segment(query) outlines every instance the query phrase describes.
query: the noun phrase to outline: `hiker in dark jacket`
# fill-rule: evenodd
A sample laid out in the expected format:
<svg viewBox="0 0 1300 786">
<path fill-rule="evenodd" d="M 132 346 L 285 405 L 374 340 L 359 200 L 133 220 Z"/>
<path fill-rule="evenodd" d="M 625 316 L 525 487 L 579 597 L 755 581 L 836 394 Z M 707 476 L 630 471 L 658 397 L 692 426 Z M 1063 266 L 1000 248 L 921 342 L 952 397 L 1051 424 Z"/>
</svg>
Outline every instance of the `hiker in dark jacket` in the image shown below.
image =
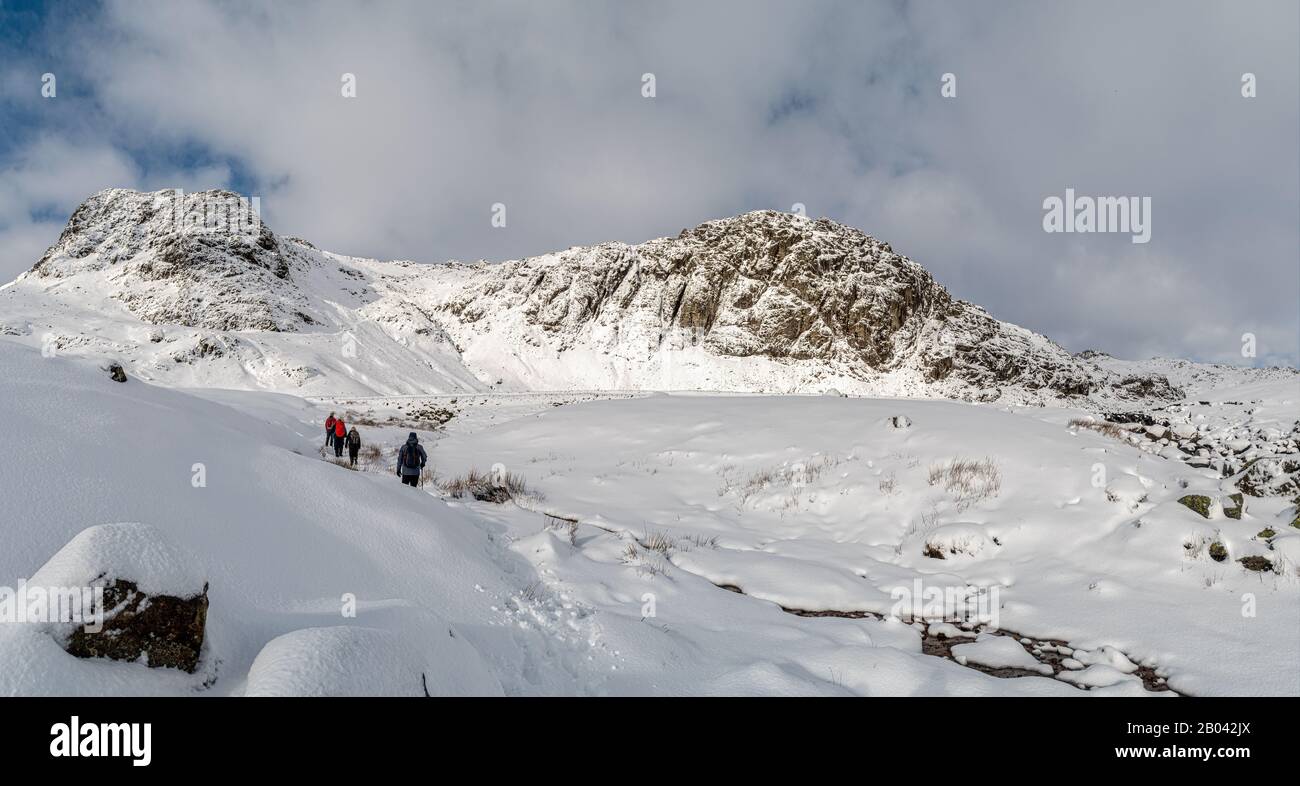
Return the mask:
<svg viewBox="0 0 1300 786">
<path fill-rule="evenodd" d="M 424 449 L 419 443 L 415 432 L 411 432 L 406 442 L 399 450 L 397 472 L 404 484 L 414 487 L 418 485 L 419 478 L 427 460 L 427 455 Z"/>
<path fill-rule="evenodd" d="M 356 467 L 357 459 L 361 445 L 361 439 L 358 430 L 353 426 L 347 434 L 346 443 L 350 461 L 350 466 Z"/>
</svg>

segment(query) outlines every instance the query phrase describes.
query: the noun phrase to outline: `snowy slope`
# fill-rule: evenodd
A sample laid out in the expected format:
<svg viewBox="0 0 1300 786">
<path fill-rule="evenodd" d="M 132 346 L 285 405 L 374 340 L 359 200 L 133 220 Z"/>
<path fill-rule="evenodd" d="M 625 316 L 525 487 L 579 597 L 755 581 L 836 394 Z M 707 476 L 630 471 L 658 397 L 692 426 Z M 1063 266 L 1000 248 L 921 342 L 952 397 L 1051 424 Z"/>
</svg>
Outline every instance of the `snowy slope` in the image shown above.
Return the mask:
<svg viewBox="0 0 1300 786">
<path fill-rule="evenodd" d="M 1215 492 L 1222 481 L 1052 420 L 1068 412 L 1036 410 L 1048 419 L 958 403 L 795 397 L 656 396 L 550 406 L 481 429 L 424 437 L 441 476 L 502 462 L 546 496 L 523 507 L 454 500 L 400 486 L 387 471 L 347 472 L 318 457 L 320 408 L 291 397 L 262 392 L 186 394 L 134 381 L 118 384 L 93 365 L 0 341 L 0 392 L 13 410 L 0 492 L 12 514 L 0 528 L 0 585 L 15 586 L 88 527 L 134 520 L 163 531 L 211 585 L 207 644 L 196 674 L 67 656 L 40 625 L 0 624 L 0 694 L 253 694 L 459 693 L 564 694 L 1085 694 L 1075 683 L 1095 685 L 1094 692 L 1151 694 L 1142 680 L 1190 693 L 1295 693 L 1297 578 L 1292 561 L 1279 573 L 1257 574 L 1186 551 L 1188 539 L 1221 537 L 1235 557 L 1260 552 L 1295 561 L 1300 531 L 1283 531 L 1269 549 L 1253 531 L 1287 514 L 1287 500 L 1253 500 L 1246 519 L 1205 521 L 1170 500 L 1183 486 Z M 891 591 L 917 580 L 936 586 L 1000 588 L 1000 627 L 1072 654 L 1058 675 L 1002 679 L 976 670 L 1010 645 L 1001 641 L 962 653 L 969 666 L 929 651 L 937 631 L 968 635 L 945 623 L 890 620 Z M 925 479 L 931 463 L 988 454 L 1002 472 L 998 493 L 966 505 Z M 1115 476 L 1139 477 L 1150 498 L 1133 508 L 1091 485 L 1092 464 L 1101 460 Z M 405 429 L 362 427 L 368 442 L 393 446 Z M 574 531 L 547 525 L 546 511 L 578 517 Z M 1240 594 L 1258 596 L 1258 617 L 1241 617 Z M 781 609 L 857 613 L 859 618 L 800 616 Z M 923 555 L 927 543 L 957 549 L 941 560 Z M 356 618 L 340 613 L 345 592 L 358 598 Z M 204 465 L 206 486 L 192 485 L 197 462 Z M 887 420 L 901 413 L 913 424 L 897 430 Z"/>
<path fill-rule="evenodd" d="M 264 225 L 242 234 L 220 226 L 203 231 L 176 221 L 168 192 L 144 193 L 114 189 L 95 194 L 73 214 L 65 231 L 32 270 L 0 289 L 0 336 L 60 353 L 120 361 L 131 375 L 173 386 L 281 391 L 302 395 L 389 395 L 496 390 L 697 390 L 914 396 L 1041 404 L 1080 401 L 1173 401 L 1182 393 L 1142 363 L 1121 369 L 1072 355 L 1041 335 L 995 319 L 973 304 L 955 299 L 919 265 L 873 237 L 834 222 L 765 211 L 705 223 L 674 237 L 633 245 L 610 243 L 497 264 L 380 262 L 322 252 L 303 240 L 278 236 Z M 214 191 L 183 196 L 181 215 L 237 196 Z"/>
<path fill-rule="evenodd" d="M 818 612 L 890 614 L 895 591 L 917 581 L 944 588 L 997 587 L 1001 594 L 1000 627 L 1091 653 L 1118 651 L 1137 664 L 1153 665 L 1175 691 L 1201 695 L 1300 693 L 1293 665 L 1300 648 L 1300 531 L 1289 525 L 1297 510 L 1289 498 L 1249 498 L 1243 519 L 1203 518 L 1175 500 L 1195 492 L 1218 498 L 1237 491 L 1231 481 L 1086 430 L 1067 427 L 1071 411 L 1030 409 L 1020 413 L 948 402 L 795 397 L 660 396 L 561 407 L 475 433 L 446 436 L 437 447 L 441 469 L 449 473 L 501 464 L 546 492 L 545 510 L 581 520 L 577 551 L 535 556 L 571 597 L 596 605 L 607 595 L 614 566 L 661 566 L 668 573 L 645 585 L 661 595 L 658 612 L 664 625 L 678 631 L 697 616 L 680 593 L 699 577 L 782 607 Z M 984 497 L 931 481 L 931 473 L 958 458 L 990 461 L 1001 477 L 996 490 Z M 1250 555 L 1264 556 L 1280 566 L 1277 572 L 1252 573 L 1236 561 Z M 1204 546 L 1217 541 L 1227 546 L 1228 560 L 1214 562 Z M 861 688 L 860 675 L 846 668 L 844 684 Z M 898 414 L 912 421 L 906 429 L 891 426 Z M 1244 612 L 1247 592 L 1254 611 Z"/>
<path fill-rule="evenodd" d="M 154 206 L 168 193 L 147 194 L 115 189 L 96 194 L 76 211 L 62 236 L 31 271 L 0 290 L 0 332 L 48 352 L 118 360 L 134 375 L 175 386 L 278 390 L 291 392 L 404 393 L 485 389 L 462 363 L 450 338 L 424 310 L 399 292 L 408 266 L 354 259 L 321 252 L 302 241 L 279 238 L 262 224 L 260 234 L 178 232 L 169 212 Z M 185 195 L 186 204 L 196 204 L 218 192 Z"/>
<path fill-rule="evenodd" d="M 5 343 L 0 344 L 1 390 L 10 411 L 6 457 L 0 487 L 7 512 L 0 533 L 0 584 L 14 588 L 85 528 L 122 521 L 143 522 L 159 529 L 196 558 L 211 587 L 207 645 L 201 670 L 194 675 L 127 664 L 76 659 L 61 652 L 39 627 L 25 622 L 0 626 L 0 694 L 190 694 L 200 692 L 238 693 L 264 645 L 276 637 L 305 629 L 358 624 L 377 631 L 366 640 L 380 638 L 388 660 L 408 664 L 407 673 L 371 673 L 369 692 L 421 694 L 421 672 L 445 693 L 501 691 L 487 658 L 463 638 L 448 645 L 448 634 L 462 622 L 474 627 L 488 616 L 493 597 L 510 591 L 485 535 L 469 517 L 423 495 L 397 495 L 378 478 L 351 473 L 308 456 L 317 434 L 298 423 L 260 421 L 223 406 L 138 382 L 118 384 L 82 361 L 44 358 L 32 350 Z M 340 613 L 343 593 L 356 594 L 361 612 L 354 621 Z M 332 685 L 327 663 L 296 678 Z M 274 670 L 263 662 L 259 690 L 275 691 Z M 371 669 L 362 649 L 346 667 Z M 299 657 L 330 658 L 302 643 Z M 198 463 L 206 475 L 206 486 L 192 485 Z M 273 660 L 286 658 L 283 646 Z"/>
<path fill-rule="evenodd" d="M 607 244 L 506 263 L 424 265 L 343 257 L 270 232 L 178 232 L 153 195 L 112 189 L 90 198 L 34 269 L 0 290 L 0 395 L 10 408 L 0 483 L 0 586 L 145 560 L 143 586 L 209 583 L 208 639 L 196 674 L 68 656 L 48 624 L 0 624 L 0 694 L 354 695 L 505 694 L 1297 694 L 1300 598 L 1300 377 L 1294 369 L 1251 370 L 1167 360 L 1132 362 L 1063 348 L 951 297 L 919 266 L 850 227 L 767 212 L 747 214 L 639 245 Z M 357 473 L 336 467 L 320 455 L 320 425 L 329 411 L 342 412 L 383 455 Z M 445 480 L 491 467 L 521 475 L 540 494 L 502 505 L 448 497 Z M 412 491 L 390 475 L 393 447 L 419 429 L 443 484 Z M 937 613 L 897 603 L 910 592 L 939 589 L 949 600 Z M 1190 493 L 1209 497 L 1208 519 L 1177 501 Z M 962 616 L 995 597 L 996 623 Z M 115 553 L 147 532 L 166 540 Z M 108 361 L 125 365 L 128 383 L 109 380 Z M 1238 491 L 1247 494 L 1240 519 L 1226 515 Z M 733 391 L 743 395 L 646 392 L 658 389 Z M 806 396 L 830 390 L 897 398 Z"/>
</svg>

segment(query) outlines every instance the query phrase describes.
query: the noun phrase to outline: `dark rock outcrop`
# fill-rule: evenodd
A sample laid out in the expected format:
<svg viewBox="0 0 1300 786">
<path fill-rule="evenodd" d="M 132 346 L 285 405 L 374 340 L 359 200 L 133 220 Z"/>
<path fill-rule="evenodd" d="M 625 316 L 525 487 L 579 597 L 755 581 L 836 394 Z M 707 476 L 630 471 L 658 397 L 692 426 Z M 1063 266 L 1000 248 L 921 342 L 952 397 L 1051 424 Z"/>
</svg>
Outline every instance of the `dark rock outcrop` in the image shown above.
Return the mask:
<svg viewBox="0 0 1300 786">
<path fill-rule="evenodd" d="M 166 595 L 149 596 L 139 591 L 135 582 L 117 578 L 104 588 L 103 600 L 105 615 L 102 631 L 89 632 L 84 628 L 75 628 L 65 647 L 70 654 L 83 658 L 102 657 L 125 661 L 143 660 L 151 667 L 170 667 L 193 673 L 198 665 L 204 639 L 208 602 L 206 583 L 201 593 L 185 598 Z"/>
<path fill-rule="evenodd" d="M 925 269 L 870 235 L 826 219 L 812 220 L 789 214 L 761 211 L 699 225 L 673 238 L 653 240 L 635 246 L 613 243 L 472 269 L 465 286 L 441 305 L 448 317 L 469 326 L 504 312 L 518 313 L 523 324 L 538 327 L 545 343 L 559 353 L 591 342 L 593 335 L 611 337 L 604 349 L 625 356 L 650 357 L 670 338 L 724 357 L 763 357 L 784 361 L 818 361 L 863 380 L 887 372 L 910 372 L 953 397 L 991 401 L 1010 389 L 1060 398 L 1083 397 L 1112 382 L 1120 397 L 1178 397 L 1165 379 L 1115 381 L 1040 335 L 995 319 L 977 306 L 953 298 Z"/>
<path fill-rule="evenodd" d="M 282 243 L 237 194 L 219 189 L 175 196 L 169 191 L 146 193 L 111 188 L 93 195 L 76 209 L 60 237 L 31 269 L 35 276 L 58 279 L 88 270 L 121 269 L 113 296 L 144 321 L 228 331 L 252 330 L 293 331 L 310 321 L 308 303 L 292 282 L 293 271 L 307 266 L 296 244 Z"/>
</svg>

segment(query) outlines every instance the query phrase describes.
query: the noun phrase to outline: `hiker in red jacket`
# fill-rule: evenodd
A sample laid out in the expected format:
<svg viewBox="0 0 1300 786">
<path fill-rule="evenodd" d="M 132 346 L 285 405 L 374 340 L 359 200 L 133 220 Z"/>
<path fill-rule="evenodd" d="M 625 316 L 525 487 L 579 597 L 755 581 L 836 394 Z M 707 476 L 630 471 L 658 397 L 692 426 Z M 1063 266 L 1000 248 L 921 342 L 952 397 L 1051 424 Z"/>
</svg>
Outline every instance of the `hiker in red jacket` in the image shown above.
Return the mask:
<svg viewBox="0 0 1300 786">
<path fill-rule="evenodd" d="M 325 422 L 326 436 L 326 447 L 331 447 L 334 443 L 336 418 L 334 412 L 331 412 Z"/>
<path fill-rule="evenodd" d="M 344 422 L 342 418 L 337 418 L 334 423 L 334 436 L 333 443 L 336 457 L 342 458 L 345 443 L 345 438 L 347 434 L 347 430 Z"/>
</svg>

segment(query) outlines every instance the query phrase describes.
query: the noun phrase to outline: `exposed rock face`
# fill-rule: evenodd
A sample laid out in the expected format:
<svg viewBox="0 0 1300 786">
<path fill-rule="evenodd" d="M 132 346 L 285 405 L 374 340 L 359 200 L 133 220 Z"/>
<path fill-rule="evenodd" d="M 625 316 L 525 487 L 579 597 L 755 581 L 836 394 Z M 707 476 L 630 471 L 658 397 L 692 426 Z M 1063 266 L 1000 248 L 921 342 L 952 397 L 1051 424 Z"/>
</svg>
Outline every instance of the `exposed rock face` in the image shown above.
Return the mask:
<svg viewBox="0 0 1300 786">
<path fill-rule="evenodd" d="M 97 193 L 76 210 L 59 240 L 47 252 L 8 298 L 60 298 L 80 306 L 89 291 L 122 304 L 142 322 L 203 330 L 133 332 L 109 348 L 104 335 L 60 338 L 60 346 L 94 345 L 130 356 L 131 344 L 156 345 L 146 369 L 134 364 L 128 370 L 148 380 L 182 367 L 185 383 L 241 387 L 244 375 L 256 375 L 258 388 L 331 384 L 328 368 L 384 390 L 549 389 L 702 389 L 783 393 L 834 390 L 857 394 L 916 395 L 1038 403 L 1094 398 L 1156 402 L 1180 399 L 1182 393 L 1159 374 L 1116 374 L 1100 366 L 1101 353 L 1071 354 L 1041 335 L 996 319 L 977 306 L 955 299 L 920 266 L 871 236 L 831 221 L 764 210 L 704 223 L 679 235 L 638 244 L 609 243 L 498 264 L 419 265 L 359 259 L 321 252 L 305 241 L 278 237 L 259 222 L 209 221 L 211 208 L 239 211 L 239 196 L 222 190 L 176 196 L 114 189 Z M 367 351 L 355 361 L 335 337 L 356 336 Z"/>
<path fill-rule="evenodd" d="M 462 291 L 442 304 L 445 311 L 467 327 L 485 321 L 500 325 L 515 316 L 519 325 L 540 327 L 535 333 L 509 325 L 504 329 L 524 344 L 541 342 L 558 354 L 583 344 L 644 362 L 667 345 L 697 346 L 716 356 L 822 362 L 857 379 L 904 370 L 951 395 L 994 400 L 1008 387 L 1065 397 L 1084 396 L 1106 383 L 1061 347 L 1034 333 L 996 320 L 978 307 L 952 298 L 923 268 L 872 237 L 826 219 L 815 220 L 765 210 L 701 225 L 678 236 L 632 246 L 614 243 L 478 268 Z M 1155 386 L 1132 395 L 1173 395 Z"/>
<path fill-rule="evenodd" d="M 102 632 L 87 632 L 85 628 L 74 629 L 65 648 L 70 654 L 80 657 L 102 657 L 126 661 L 137 661 L 143 658 L 149 667 L 170 667 L 193 673 L 198 665 L 204 639 L 208 601 L 206 583 L 201 593 L 187 598 L 159 594 L 150 596 L 140 592 L 135 582 L 117 579 L 104 588 L 105 621 Z"/>
<path fill-rule="evenodd" d="M 145 193 L 113 188 L 93 195 L 73 213 L 63 233 L 31 270 L 37 277 L 60 278 L 94 270 L 114 270 L 115 287 L 110 294 L 146 323 L 169 323 L 227 331 L 248 330 L 290 331 L 310 322 L 300 311 L 307 302 L 291 283 L 292 272 L 307 265 L 292 244 L 282 244 L 272 231 L 246 211 L 240 214 L 240 195 L 216 190 L 184 195 L 178 199 L 170 192 Z"/>
<path fill-rule="evenodd" d="M 1283 496 L 1291 496 L 1300 491 L 1300 456 L 1270 456 L 1253 461 L 1243 472 L 1236 485 L 1244 493 L 1254 497 Z"/>
<path fill-rule="evenodd" d="M 100 657 L 132 662 L 141 661 L 151 667 L 170 667 L 193 673 L 199 664 L 204 639 L 208 605 L 208 585 L 193 555 L 175 545 L 157 528 L 136 522 L 94 526 L 82 531 L 37 571 L 28 584 L 61 594 L 58 619 L 49 623 L 49 631 L 68 654 L 83 658 Z"/>
<path fill-rule="evenodd" d="M 1166 377 L 1156 374 L 1145 375 L 1127 375 L 1114 385 L 1115 391 L 1120 398 L 1135 400 L 1175 401 L 1183 397 L 1183 392 L 1170 384 Z"/>
</svg>

